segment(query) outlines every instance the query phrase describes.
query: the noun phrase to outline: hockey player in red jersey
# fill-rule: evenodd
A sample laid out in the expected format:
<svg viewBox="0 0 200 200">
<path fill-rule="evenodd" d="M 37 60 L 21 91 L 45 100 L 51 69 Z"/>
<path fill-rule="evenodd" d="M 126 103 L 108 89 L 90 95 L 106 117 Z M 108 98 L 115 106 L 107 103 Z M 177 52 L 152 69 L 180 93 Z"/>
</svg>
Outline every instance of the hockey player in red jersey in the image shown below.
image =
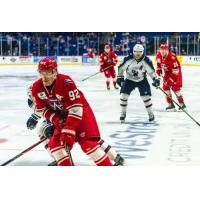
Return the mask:
<svg viewBox="0 0 200 200">
<path fill-rule="evenodd" d="M 41 77 L 41 78 L 34 82 L 32 88 L 32 93 L 33 99 L 35 103 L 37 112 L 41 112 L 44 118 L 48 120 L 54 125 L 55 129 L 53 135 L 50 140 L 48 144 L 52 155 L 57 162 L 58 166 L 68 166 L 72 165 L 69 158 L 68 152 L 66 151 L 65 144 L 67 144 L 71 150 L 75 142 L 78 142 L 84 152 L 93 160 L 96 165 L 101 166 L 112 166 L 111 160 L 108 155 L 105 151 L 100 135 L 97 123 L 93 112 L 85 98 L 83 94 L 76 86 L 73 80 L 69 76 L 57 73 L 57 62 L 52 58 L 45 58 L 40 61 L 38 68 L 38 71 Z M 123 160 L 118 154 L 115 159 L 119 159 Z M 111 150 L 107 147 L 107 151 Z"/>
<path fill-rule="evenodd" d="M 116 82 L 116 72 L 114 66 L 116 66 L 117 62 L 118 62 L 118 58 L 114 51 L 111 50 L 110 45 L 105 45 L 104 47 L 104 51 L 105 52 L 101 53 L 99 60 L 100 64 L 100 72 L 104 72 L 104 74 L 106 78 L 106 85 L 108 90 L 110 90 L 110 86 L 111 78 L 115 89 L 118 89 Z"/>
<path fill-rule="evenodd" d="M 157 69 L 156 71 L 158 76 L 160 76 L 164 75 L 163 79 L 163 89 L 169 96 L 170 97 L 166 97 L 167 103 L 170 104 L 166 108 L 167 111 L 171 111 L 175 110 L 175 106 L 171 99 L 172 95 L 171 90 L 173 90 L 176 96 L 180 106 L 179 110 L 184 109 L 186 108 L 183 97 L 181 92 L 182 84 L 182 77 L 181 66 L 175 54 L 169 51 L 169 48 L 167 44 L 161 44 L 159 50 L 159 51 L 156 56 L 157 65 Z"/>
</svg>

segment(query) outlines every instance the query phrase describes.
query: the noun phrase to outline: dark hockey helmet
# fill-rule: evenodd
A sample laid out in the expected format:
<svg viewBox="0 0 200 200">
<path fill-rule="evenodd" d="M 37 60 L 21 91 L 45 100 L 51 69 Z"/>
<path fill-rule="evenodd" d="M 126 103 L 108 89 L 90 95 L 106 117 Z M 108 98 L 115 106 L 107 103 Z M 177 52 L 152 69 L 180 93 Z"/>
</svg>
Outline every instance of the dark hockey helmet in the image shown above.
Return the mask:
<svg viewBox="0 0 200 200">
<path fill-rule="evenodd" d="M 44 58 L 40 60 L 38 67 L 38 71 L 51 70 L 57 70 L 57 66 L 58 68 L 56 60 L 53 58 Z"/>
</svg>

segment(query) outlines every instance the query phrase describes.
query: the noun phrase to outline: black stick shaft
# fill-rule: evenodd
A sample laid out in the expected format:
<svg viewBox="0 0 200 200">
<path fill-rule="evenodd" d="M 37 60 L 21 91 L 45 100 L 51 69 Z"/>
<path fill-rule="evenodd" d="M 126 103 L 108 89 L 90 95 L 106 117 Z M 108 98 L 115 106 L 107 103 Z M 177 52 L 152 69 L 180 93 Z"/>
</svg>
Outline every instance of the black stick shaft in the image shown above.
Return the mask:
<svg viewBox="0 0 200 200">
<path fill-rule="evenodd" d="M 96 73 L 89 76 L 81 80 L 83 81 L 87 80 L 92 77 L 98 75 L 96 74 L 103 73 L 100 71 L 98 72 L 96 72 Z M 106 68 L 103 70 L 103 72 L 110 68 L 115 66 L 110 66 Z"/>
<path fill-rule="evenodd" d="M 23 155 L 31 150 L 40 144 L 48 138 L 43 138 L 43 139 L 39 141 L 33 145 L 23 151 L 19 154 L 7 161 L 1 165 L 0 166 L 5 166 L 12 162 Z"/>
<path fill-rule="evenodd" d="M 71 153 L 71 152 L 68 145 L 66 143 L 65 146 L 67 152 L 69 156 L 70 161 L 73 167 L 74 165 L 75 167 L 74 161 L 73 163 L 73 159 Z"/>
<path fill-rule="evenodd" d="M 167 97 L 171 98 L 171 99 L 173 102 L 174 103 L 188 116 L 189 117 L 199 126 L 200 126 L 200 123 L 193 118 L 185 109 L 182 109 L 180 105 L 170 96 L 160 87 L 158 87 Z"/>
</svg>

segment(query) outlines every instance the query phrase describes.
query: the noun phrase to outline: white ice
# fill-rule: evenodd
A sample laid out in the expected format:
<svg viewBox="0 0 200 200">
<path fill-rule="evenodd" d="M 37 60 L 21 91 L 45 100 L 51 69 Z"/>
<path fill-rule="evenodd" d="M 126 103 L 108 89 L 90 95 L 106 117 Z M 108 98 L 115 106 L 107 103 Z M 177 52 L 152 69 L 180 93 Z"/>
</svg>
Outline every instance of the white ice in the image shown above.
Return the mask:
<svg viewBox="0 0 200 200">
<path fill-rule="evenodd" d="M 137 90 L 132 93 L 129 102 L 126 124 L 119 123 L 120 110 L 119 103 L 119 91 L 112 89 L 108 92 L 105 87 L 105 80 L 104 75 L 100 74 L 84 82 L 80 81 L 84 78 L 98 71 L 98 66 L 67 66 L 59 68 L 59 72 L 70 75 L 74 79 L 80 90 L 82 90 L 89 102 L 96 116 L 102 136 L 115 150 L 125 157 L 128 165 L 200 165 L 200 127 L 196 124 L 183 112 L 165 112 L 166 102 L 163 94 L 152 87 L 152 98 L 156 120 L 156 124 L 147 124 L 148 118 L 142 101 Z M 26 148 L 37 142 L 38 138 L 35 130 L 31 131 L 27 130 L 26 126 L 26 122 L 32 112 L 27 105 L 26 86 L 36 80 L 37 76 L 37 68 L 33 66 L 0 66 L 0 165 Z M 199 79 L 200 75 L 200 67 L 183 67 L 183 78 L 184 82 L 183 93 L 187 107 L 188 112 L 198 121 L 200 121 L 200 97 L 199 93 L 200 83 Z M 31 151 L 25 154 L 9 165 L 32 166 L 41 166 L 46 165 L 52 161 L 42 144 Z M 76 165 L 93 165 L 93 163 L 81 150 L 77 143 L 72 150 L 72 155 Z"/>
</svg>

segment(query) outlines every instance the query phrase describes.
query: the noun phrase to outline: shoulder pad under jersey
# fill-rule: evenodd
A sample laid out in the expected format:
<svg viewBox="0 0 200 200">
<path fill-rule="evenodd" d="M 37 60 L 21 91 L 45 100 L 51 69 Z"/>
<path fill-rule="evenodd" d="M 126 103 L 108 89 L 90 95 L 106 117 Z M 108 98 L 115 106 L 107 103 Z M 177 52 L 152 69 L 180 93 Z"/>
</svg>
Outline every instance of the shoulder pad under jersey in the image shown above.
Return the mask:
<svg viewBox="0 0 200 200">
<path fill-rule="evenodd" d="M 132 59 L 133 59 L 133 54 L 129 54 L 131 55 L 126 56 L 123 61 L 122 65 L 126 63 L 128 61 Z"/>
<path fill-rule="evenodd" d="M 144 60 L 154 71 L 154 67 L 152 61 L 149 57 L 145 56 L 144 59 Z"/>
</svg>

